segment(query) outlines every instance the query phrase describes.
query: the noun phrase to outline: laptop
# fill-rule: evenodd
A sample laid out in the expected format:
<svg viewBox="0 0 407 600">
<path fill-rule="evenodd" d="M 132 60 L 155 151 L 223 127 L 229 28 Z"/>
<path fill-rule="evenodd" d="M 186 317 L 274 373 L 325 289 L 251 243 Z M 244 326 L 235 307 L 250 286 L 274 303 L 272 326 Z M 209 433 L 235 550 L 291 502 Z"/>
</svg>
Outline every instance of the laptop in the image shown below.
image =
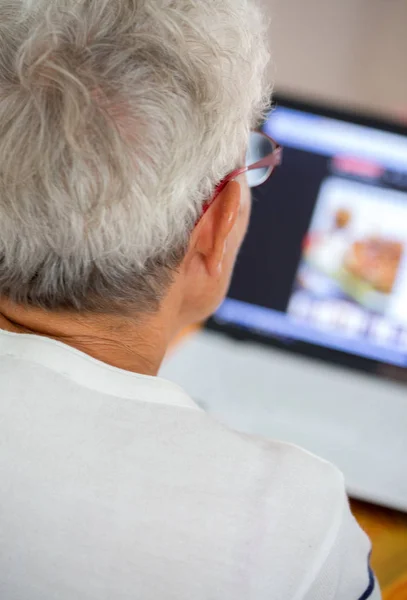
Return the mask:
<svg viewBox="0 0 407 600">
<path fill-rule="evenodd" d="M 295 444 L 336 464 L 343 471 L 350 496 L 407 511 L 407 130 L 390 123 L 290 98 L 278 97 L 262 128 L 284 147 L 283 166 L 277 170 L 273 178 L 254 191 L 253 210 L 250 228 L 236 267 L 229 295 L 202 332 L 185 339 L 166 361 L 160 374 L 180 384 L 203 408 L 229 426 L 241 431 Z"/>
</svg>

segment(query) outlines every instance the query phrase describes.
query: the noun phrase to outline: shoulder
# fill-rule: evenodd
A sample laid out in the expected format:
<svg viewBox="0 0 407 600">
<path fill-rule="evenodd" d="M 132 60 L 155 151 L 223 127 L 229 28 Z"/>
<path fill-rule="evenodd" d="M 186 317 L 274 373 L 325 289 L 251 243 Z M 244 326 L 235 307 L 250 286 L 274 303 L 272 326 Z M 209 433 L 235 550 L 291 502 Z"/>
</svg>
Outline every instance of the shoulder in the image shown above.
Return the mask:
<svg viewBox="0 0 407 600">
<path fill-rule="evenodd" d="M 332 464 L 294 445 L 278 442 L 252 441 L 262 448 L 264 475 L 267 481 L 268 492 L 264 499 L 266 512 L 270 526 L 280 529 L 284 527 L 293 533 L 287 537 L 287 543 L 303 544 L 303 548 L 297 548 L 298 552 L 306 551 L 307 555 L 324 552 L 323 545 L 327 546 L 334 541 L 341 527 L 344 512 L 348 505 L 343 474 Z"/>
<path fill-rule="evenodd" d="M 301 527 L 317 528 L 326 531 L 329 524 L 340 520 L 344 505 L 347 501 L 343 475 L 336 467 L 320 458 L 292 444 L 270 440 L 233 431 L 216 422 L 209 416 L 201 413 L 198 420 L 202 420 L 200 426 L 191 428 L 194 446 L 214 462 L 215 470 L 221 470 L 226 477 L 230 474 L 231 482 L 236 482 L 236 472 L 253 490 L 258 501 L 264 504 L 261 510 L 276 516 L 280 523 L 285 516 L 292 522 L 297 521 Z M 210 453 L 206 452 L 210 445 Z"/>
<path fill-rule="evenodd" d="M 257 514 L 263 521 L 263 529 L 262 544 L 276 546 L 277 537 L 280 550 L 284 549 L 291 555 L 294 548 L 296 553 L 308 555 L 322 552 L 322 544 L 329 544 L 329 540 L 334 538 L 340 528 L 344 507 L 348 505 L 343 474 L 331 464 L 294 445 L 282 442 L 269 440 L 235 432 L 214 424 L 211 439 L 211 455 L 216 458 L 215 472 L 219 469 L 236 492 L 236 498 L 239 498 L 241 490 L 250 488 L 249 493 Z M 207 446 L 199 439 L 199 446 Z"/>
<path fill-rule="evenodd" d="M 276 505 L 281 502 L 283 510 L 293 519 L 297 513 L 300 519 L 305 512 L 308 516 L 307 524 L 318 524 L 311 522 L 314 514 L 317 523 L 321 523 L 326 532 L 327 518 L 330 523 L 334 520 L 339 521 L 344 507 L 348 502 L 345 490 L 344 476 L 340 470 L 330 463 L 295 445 L 285 442 L 275 441 L 247 435 L 236 434 L 246 446 L 248 455 L 260 463 L 263 483 L 270 493 L 266 496 Z"/>
<path fill-rule="evenodd" d="M 295 592 L 296 597 L 313 600 L 317 598 L 361 598 L 366 590 L 372 589 L 372 575 L 369 565 L 371 546 L 370 540 L 358 525 L 351 512 L 342 473 L 333 465 L 293 445 L 276 442 L 265 442 L 253 439 L 252 443 L 262 449 L 266 493 L 261 501 L 262 535 L 258 560 L 260 571 L 259 579 L 274 590 L 278 579 L 288 597 Z M 273 569 L 269 566 L 272 559 Z"/>
</svg>

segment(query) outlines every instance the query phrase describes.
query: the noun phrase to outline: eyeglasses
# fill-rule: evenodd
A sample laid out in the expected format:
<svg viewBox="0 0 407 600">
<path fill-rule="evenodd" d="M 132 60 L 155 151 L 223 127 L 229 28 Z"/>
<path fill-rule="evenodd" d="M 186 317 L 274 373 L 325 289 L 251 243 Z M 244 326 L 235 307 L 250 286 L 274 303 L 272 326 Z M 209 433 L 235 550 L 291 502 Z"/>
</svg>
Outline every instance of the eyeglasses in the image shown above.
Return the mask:
<svg viewBox="0 0 407 600">
<path fill-rule="evenodd" d="M 218 185 L 212 198 L 204 207 L 203 213 L 204 215 L 229 182 L 235 179 L 240 175 L 247 173 L 247 180 L 250 188 L 254 188 L 259 186 L 266 182 L 272 175 L 277 167 L 282 164 L 283 149 L 279 144 L 265 133 L 256 131 L 252 131 L 250 137 L 248 150 L 246 156 L 246 166 L 236 170 L 231 173 Z"/>
</svg>

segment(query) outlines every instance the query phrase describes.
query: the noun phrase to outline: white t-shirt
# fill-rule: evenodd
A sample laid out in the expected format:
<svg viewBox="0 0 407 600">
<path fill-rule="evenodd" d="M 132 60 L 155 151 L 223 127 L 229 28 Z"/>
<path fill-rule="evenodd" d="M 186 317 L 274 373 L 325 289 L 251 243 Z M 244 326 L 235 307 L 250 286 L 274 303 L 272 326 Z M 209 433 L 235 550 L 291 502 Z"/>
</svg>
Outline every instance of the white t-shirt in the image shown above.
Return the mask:
<svg viewBox="0 0 407 600">
<path fill-rule="evenodd" d="M 334 467 L 293 446 L 246 436 L 226 429 L 201 411 L 181 389 L 165 380 L 136 375 L 107 366 L 67 346 L 45 338 L 0 332 L 0 600 L 365 600 L 381 597 L 369 565 L 370 543 L 351 515 L 342 476 Z"/>
</svg>

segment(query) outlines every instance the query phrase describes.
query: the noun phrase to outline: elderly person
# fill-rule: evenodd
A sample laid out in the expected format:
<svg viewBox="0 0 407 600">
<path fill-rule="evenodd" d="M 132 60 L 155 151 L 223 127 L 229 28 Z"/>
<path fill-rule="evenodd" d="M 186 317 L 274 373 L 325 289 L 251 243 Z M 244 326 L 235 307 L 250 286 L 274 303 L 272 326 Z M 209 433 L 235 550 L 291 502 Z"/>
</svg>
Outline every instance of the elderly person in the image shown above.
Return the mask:
<svg viewBox="0 0 407 600">
<path fill-rule="evenodd" d="M 0 0 L 0 520 L 0 596 L 2 600 L 260 600 L 319 599 L 354 600 L 380 596 L 367 562 L 371 544 L 351 516 L 341 475 L 330 465 L 294 447 L 255 439 L 229 431 L 204 414 L 180 388 L 156 376 L 173 335 L 186 325 L 208 316 L 224 297 L 249 220 L 250 198 L 244 163 L 251 129 L 259 122 L 270 98 L 265 73 L 268 60 L 262 14 L 251 0 Z M 271 143 L 259 161 L 270 173 L 281 157 Z"/>
</svg>

